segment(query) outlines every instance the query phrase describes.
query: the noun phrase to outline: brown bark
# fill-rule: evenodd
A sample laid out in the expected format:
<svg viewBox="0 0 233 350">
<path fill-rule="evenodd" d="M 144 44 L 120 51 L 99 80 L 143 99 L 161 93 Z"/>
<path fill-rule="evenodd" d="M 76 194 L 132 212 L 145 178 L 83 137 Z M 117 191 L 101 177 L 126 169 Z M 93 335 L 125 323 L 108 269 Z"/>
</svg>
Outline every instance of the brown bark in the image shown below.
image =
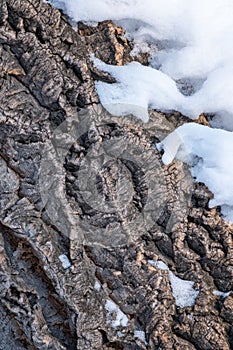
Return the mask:
<svg viewBox="0 0 233 350">
<path fill-rule="evenodd" d="M 1 242 L 0 327 L 0 349 L 76 349 L 89 350 L 112 349 L 171 349 L 228 350 L 233 347 L 233 298 L 231 294 L 224 298 L 212 294 L 213 290 L 230 291 L 232 287 L 232 228 L 223 221 L 218 208 L 208 209 L 208 202 L 212 195 L 203 184 L 194 184 L 190 206 L 180 206 L 182 186 L 188 186 L 186 182 L 187 171 L 183 165 L 177 162 L 167 167 L 162 165 L 160 156 L 154 144 L 178 125 L 190 121 L 176 113 L 167 115 L 151 110 L 149 123 L 144 124 L 131 116 L 123 118 L 110 116 L 101 108 L 94 84 L 98 80 L 112 83 L 115 79 L 93 67 L 89 55 L 93 53 L 107 63 L 120 65 L 132 60 L 130 53 L 132 46 L 125 38 L 121 29 L 106 21 L 93 28 L 80 23 L 78 32 L 69 23 L 66 17 L 51 6 L 39 0 L 0 0 L 0 7 L 0 175 L 0 238 Z M 150 190 L 146 176 L 132 161 L 112 160 L 99 173 L 100 194 L 108 198 L 115 198 L 117 191 L 124 192 L 124 181 L 132 185 L 133 196 L 124 214 L 118 206 L 114 212 L 102 214 L 88 205 L 80 194 L 77 179 L 81 159 L 95 147 L 99 148 L 110 140 L 117 140 L 118 149 L 124 149 L 125 144 L 140 147 L 146 163 L 155 158 L 160 166 L 149 178 L 155 181 L 161 174 L 165 182 L 167 197 L 159 217 L 147 229 L 146 222 L 138 223 L 137 218 L 143 211 Z M 90 117 L 90 126 L 69 150 L 64 160 L 63 173 L 51 175 L 57 183 L 63 183 L 65 187 L 64 197 L 73 212 L 66 215 L 75 215 L 79 218 L 84 239 L 80 244 L 79 240 L 68 235 L 64 223 L 59 224 L 49 216 L 41 196 L 39 180 L 43 148 L 57 127 L 75 117 L 80 124 L 82 112 L 86 108 Z M 175 304 L 167 271 L 151 266 L 147 261 L 151 259 L 164 261 L 179 278 L 195 281 L 195 287 L 200 291 L 194 306 L 181 308 Z M 106 300 L 113 300 L 128 318 L 126 327 L 121 326 L 113 327 L 106 309 Z M 91 226 L 95 227 L 95 232 L 101 235 L 107 231 L 107 236 L 99 240 L 107 246 L 96 245 L 86 228 Z M 121 233 L 126 226 L 131 240 L 111 246 L 116 234 Z M 68 256 L 72 267 L 64 269 L 59 258 L 62 253 Z M 135 330 L 145 331 L 146 342 L 134 336 Z M 146 56 L 137 59 L 146 65 Z"/>
</svg>

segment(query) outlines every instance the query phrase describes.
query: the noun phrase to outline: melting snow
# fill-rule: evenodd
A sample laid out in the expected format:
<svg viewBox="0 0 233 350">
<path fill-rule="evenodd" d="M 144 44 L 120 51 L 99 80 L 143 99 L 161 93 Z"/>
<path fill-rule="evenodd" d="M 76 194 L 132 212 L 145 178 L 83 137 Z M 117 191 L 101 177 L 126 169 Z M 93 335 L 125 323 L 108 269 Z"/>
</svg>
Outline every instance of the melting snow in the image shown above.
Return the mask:
<svg viewBox="0 0 233 350">
<path fill-rule="evenodd" d="M 193 306 L 197 297 L 199 293 L 200 292 L 193 289 L 194 282 L 181 279 L 174 275 L 172 271 L 170 271 L 168 267 L 164 262 L 160 261 L 160 260 L 156 262 L 152 260 L 148 260 L 148 261 L 151 265 L 163 270 L 167 270 L 169 274 L 169 277 L 172 289 L 172 292 L 175 299 L 176 305 L 182 307 Z"/>
</svg>

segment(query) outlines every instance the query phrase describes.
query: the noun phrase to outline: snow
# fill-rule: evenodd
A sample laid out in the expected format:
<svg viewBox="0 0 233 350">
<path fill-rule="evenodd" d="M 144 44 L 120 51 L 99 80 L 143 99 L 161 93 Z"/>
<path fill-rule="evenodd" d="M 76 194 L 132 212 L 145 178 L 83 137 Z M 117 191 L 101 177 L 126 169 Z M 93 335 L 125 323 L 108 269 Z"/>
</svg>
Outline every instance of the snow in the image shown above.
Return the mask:
<svg viewBox="0 0 233 350">
<path fill-rule="evenodd" d="M 101 287 L 101 284 L 97 281 L 95 281 L 94 288 L 96 291 L 100 291 Z"/>
<path fill-rule="evenodd" d="M 111 324 L 111 326 L 115 328 L 120 326 L 125 327 L 127 326 L 128 322 L 128 317 L 120 310 L 119 306 L 112 301 L 113 300 L 108 299 L 105 304 L 105 308 L 107 311 L 107 323 L 110 324 Z"/>
<path fill-rule="evenodd" d="M 118 331 L 117 330 L 117 334 L 120 338 L 124 337 L 124 334 L 122 332 Z"/>
<path fill-rule="evenodd" d="M 233 114 L 233 67 L 232 63 L 233 53 L 233 47 L 231 41 L 233 34 L 233 2 L 229 0 L 156 0 L 95 0 L 51 0 L 52 4 L 57 4 L 65 10 L 73 20 L 90 22 L 111 19 L 120 24 L 126 29 L 128 36 L 134 39 L 137 46 L 141 45 L 144 51 L 147 42 L 157 47 L 153 52 L 150 63 L 151 67 L 143 67 L 138 64 L 130 64 L 125 67 L 111 67 L 118 82 L 114 85 L 101 83 L 97 84 L 97 88 L 104 105 L 115 103 L 134 105 L 138 105 L 143 108 L 141 117 L 138 109 L 135 114 L 145 121 L 149 120 L 145 110 L 148 106 L 163 110 L 171 110 L 175 109 L 194 118 L 203 112 L 224 114 Z M 176 83 L 178 79 L 184 82 L 188 81 L 193 83 L 195 93 L 185 98 L 177 92 Z M 127 114 L 129 111 L 126 106 L 121 109 L 121 115 Z M 163 85 L 167 83 L 167 95 Z M 112 70 L 107 65 L 105 69 Z"/>
<path fill-rule="evenodd" d="M 188 314 L 187 313 L 187 317 L 192 321 L 194 320 L 194 314 L 192 313 Z"/>
<path fill-rule="evenodd" d="M 111 85 L 103 82 L 96 82 L 96 88 L 102 104 L 110 113 L 120 116 L 129 114 L 131 113 L 146 122 L 149 120 L 148 111 L 148 106 L 162 110 L 166 110 L 181 109 L 184 102 L 185 98 L 179 91 L 174 81 L 165 74 L 157 70 L 144 66 L 137 62 L 133 62 L 124 66 L 114 66 L 106 64 L 97 59 L 94 59 L 95 66 L 99 69 L 109 73 L 119 82 Z"/>
<path fill-rule="evenodd" d="M 102 82 L 96 82 L 96 88 L 103 106 L 111 113 L 119 116 L 123 116 L 131 113 L 145 122 L 149 121 L 148 108 L 152 108 L 160 110 L 164 112 L 176 110 L 189 117 L 195 119 L 203 112 L 214 113 L 222 113 L 224 116 L 230 113 L 233 121 L 233 101 L 232 97 L 233 93 L 233 67 L 226 68 L 221 67 L 210 73 L 200 89 L 194 94 L 190 96 L 186 96 L 180 92 L 175 81 L 171 77 L 159 70 L 144 66 L 137 62 L 132 62 L 124 66 L 118 66 L 108 65 L 95 58 L 94 60 L 95 66 L 100 69 L 111 74 L 118 82 L 114 84 L 109 84 Z"/>
<path fill-rule="evenodd" d="M 195 119 L 202 113 L 211 113 L 215 115 L 210 125 L 217 129 L 212 130 L 192 123 L 182 127 L 170 135 L 158 147 L 165 150 L 163 160 L 166 165 L 176 157 L 190 164 L 193 176 L 199 181 L 205 183 L 214 194 L 214 198 L 210 201 L 210 206 L 220 205 L 224 216 L 226 220 L 233 222 L 233 161 L 232 157 L 233 143 L 231 131 L 233 131 L 233 49 L 232 41 L 233 33 L 233 0 L 143 0 L 50 0 L 50 2 L 66 11 L 73 21 L 85 21 L 93 24 L 106 19 L 111 19 L 125 28 L 127 37 L 135 41 L 135 48 L 131 54 L 133 56 L 139 52 L 151 52 L 150 65 L 146 67 L 136 62 L 121 66 L 108 65 L 93 57 L 94 64 L 101 70 L 108 72 L 117 80 L 113 85 L 102 82 L 96 82 L 96 89 L 103 105 L 111 113 L 119 116 L 123 116 L 131 113 L 146 123 L 149 119 L 148 108 L 152 108 L 166 112 L 176 110 L 183 114 Z M 227 129 L 228 133 L 220 129 Z"/>
<path fill-rule="evenodd" d="M 135 330 L 134 333 L 134 338 L 139 339 L 146 345 L 147 345 L 145 332 L 140 330 Z"/>
<path fill-rule="evenodd" d="M 67 256 L 64 254 L 63 254 L 59 256 L 59 260 L 60 260 L 64 269 L 67 269 L 71 267 L 71 263 Z"/>
<path fill-rule="evenodd" d="M 219 296 L 224 298 L 228 297 L 231 293 L 231 291 L 227 292 L 223 292 L 216 290 L 214 290 L 213 293 L 214 295 Z"/>
<path fill-rule="evenodd" d="M 191 171 L 194 178 L 199 182 L 205 183 L 214 195 L 214 198 L 210 200 L 209 204 L 210 208 L 218 205 L 222 207 L 222 212 L 226 220 L 233 222 L 233 156 L 233 133 L 231 132 L 219 129 L 214 129 L 194 123 L 189 123 L 179 127 L 172 133 L 165 138 L 161 143 L 157 144 L 157 148 L 164 151 L 162 159 L 165 164 L 169 164 L 175 157 L 180 160 L 187 163 L 191 166 Z"/>
<path fill-rule="evenodd" d="M 200 292 L 194 289 L 193 288 L 194 282 L 181 279 L 174 275 L 173 273 L 163 261 L 159 260 L 158 261 L 148 260 L 148 263 L 160 269 L 169 271 L 168 272 L 170 281 L 173 295 L 174 296 L 176 305 L 183 308 L 183 307 L 192 306 L 195 304 L 195 301 L 199 293 Z"/>
</svg>

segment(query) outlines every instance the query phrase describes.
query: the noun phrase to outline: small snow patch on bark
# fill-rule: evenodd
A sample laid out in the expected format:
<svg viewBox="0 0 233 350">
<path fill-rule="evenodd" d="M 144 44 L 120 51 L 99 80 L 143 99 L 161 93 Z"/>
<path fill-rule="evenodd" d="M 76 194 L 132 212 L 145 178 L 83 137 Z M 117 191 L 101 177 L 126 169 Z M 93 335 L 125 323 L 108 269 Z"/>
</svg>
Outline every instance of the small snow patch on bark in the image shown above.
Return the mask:
<svg viewBox="0 0 233 350">
<path fill-rule="evenodd" d="M 111 300 L 107 299 L 109 300 L 106 301 L 105 308 L 107 311 L 107 323 L 110 324 L 111 324 L 111 326 L 115 328 L 120 326 L 125 327 L 127 326 L 128 322 L 128 318 L 120 309 L 117 304 L 116 304 Z"/>
<path fill-rule="evenodd" d="M 62 265 L 63 268 L 66 269 L 70 268 L 71 267 L 71 263 L 67 256 L 64 254 L 63 254 L 59 256 L 59 260 L 61 261 Z"/>
<path fill-rule="evenodd" d="M 100 291 L 101 287 L 101 285 L 97 280 L 94 285 L 94 289 L 97 291 Z"/>
<path fill-rule="evenodd" d="M 134 338 L 139 339 L 146 345 L 147 345 L 145 332 L 141 330 L 135 330 L 134 334 Z"/>
<path fill-rule="evenodd" d="M 148 263 L 158 268 L 163 270 L 167 270 L 169 274 L 169 277 L 172 289 L 172 293 L 175 299 L 176 305 L 182 307 L 193 306 L 197 297 L 199 293 L 200 292 L 193 289 L 194 282 L 181 279 L 174 275 L 172 271 L 170 271 L 168 267 L 164 262 L 160 261 L 156 262 L 152 260 L 148 260 Z"/>
<path fill-rule="evenodd" d="M 215 296 L 219 296 L 225 298 L 229 296 L 231 292 L 232 291 L 227 292 L 223 292 L 216 290 L 214 290 L 213 293 Z"/>
</svg>

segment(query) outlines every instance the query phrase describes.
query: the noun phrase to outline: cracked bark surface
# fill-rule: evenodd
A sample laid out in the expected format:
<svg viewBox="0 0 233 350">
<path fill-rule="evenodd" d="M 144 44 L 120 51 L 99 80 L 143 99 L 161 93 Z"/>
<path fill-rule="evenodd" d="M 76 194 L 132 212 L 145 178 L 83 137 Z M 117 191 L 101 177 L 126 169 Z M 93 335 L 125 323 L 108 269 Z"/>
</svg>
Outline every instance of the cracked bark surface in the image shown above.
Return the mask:
<svg viewBox="0 0 233 350">
<path fill-rule="evenodd" d="M 233 348 L 233 294 L 224 297 L 213 294 L 213 289 L 228 293 L 232 288 L 232 236 L 233 228 L 222 220 L 219 208 L 208 209 L 208 202 L 213 194 L 202 184 L 194 184 L 190 207 L 180 207 L 180 189 L 185 182 L 187 173 L 183 165 L 177 162 L 167 167 L 162 165 L 161 156 L 156 150 L 155 143 L 177 126 L 190 120 L 176 113 L 169 115 L 150 110 L 150 123 L 144 124 L 132 117 L 121 118 L 110 116 L 101 108 L 94 84 L 97 79 L 111 83 L 115 81 L 111 76 L 95 69 L 89 57 L 91 53 L 109 64 L 124 64 L 132 60 L 130 53 L 132 46 L 125 38 L 121 29 L 106 21 L 93 28 L 80 23 L 78 31 L 71 27 L 65 15 L 40 0 L 1 0 L 0 5 L 0 244 L 0 349 L 81 349 L 85 350 L 116 349 L 168 349 L 228 350 Z M 56 129 L 61 123 L 74 117 L 79 121 L 80 112 L 86 107 L 92 117 L 90 127 L 69 150 L 64 161 L 64 174 L 53 174 L 64 184 L 66 201 L 84 227 L 94 225 L 97 233 L 107 232 L 106 240 L 127 227 L 132 239 L 130 243 L 108 248 L 91 244 L 91 238 L 87 235 L 83 245 L 68 237 L 56 222 L 52 222 L 41 199 L 39 184 L 39 174 L 43 147 Z M 120 160 L 111 162 L 99 172 L 99 192 L 107 198 L 114 198 L 119 188 L 124 192 L 124 182 L 132 183 L 133 194 L 124 213 L 119 207 L 111 214 L 101 214 L 86 204 L 80 194 L 77 179 L 81 161 L 90 150 L 99 148 L 108 140 L 117 140 L 118 149 L 124 148 L 124 143 L 138 145 L 147 161 L 156 158 L 160 165 L 152 177 L 163 173 L 167 190 L 167 197 L 162 213 L 148 229 L 144 222 L 139 226 L 137 219 L 148 198 L 148 185 L 145 175 L 132 163 Z M 193 306 L 182 308 L 176 305 L 172 292 L 168 272 L 150 265 L 147 260 L 163 260 L 179 278 L 194 281 L 199 293 Z M 106 309 L 106 300 L 112 300 L 128 318 L 128 325 L 113 327 Z M 63 253 L 71 260 L 71 267 L 65 270 L 58 258 Z M 145 341 L 135 336 L 136 329 L 145 332 Z M 146 57 L 138 57 L 139 61 L 146 65 Z M 176 217 L 170 226 L 172 216 Z"/>
</svg>

